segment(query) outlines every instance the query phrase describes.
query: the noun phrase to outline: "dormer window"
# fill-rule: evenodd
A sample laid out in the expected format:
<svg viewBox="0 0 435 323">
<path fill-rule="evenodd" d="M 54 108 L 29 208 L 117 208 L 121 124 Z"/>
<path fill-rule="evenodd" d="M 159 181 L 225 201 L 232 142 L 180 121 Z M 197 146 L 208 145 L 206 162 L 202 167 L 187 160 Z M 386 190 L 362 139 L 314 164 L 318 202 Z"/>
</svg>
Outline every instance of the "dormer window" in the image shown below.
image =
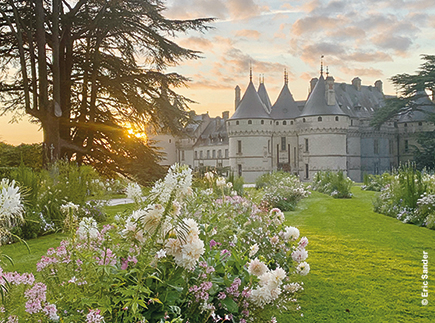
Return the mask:
<svg viewBox="0 0 435 323">
<path fill-rule="evenodd" d="M 252 124 L 252 120 L 248 120 L 248 124 Z"/>
</svg>

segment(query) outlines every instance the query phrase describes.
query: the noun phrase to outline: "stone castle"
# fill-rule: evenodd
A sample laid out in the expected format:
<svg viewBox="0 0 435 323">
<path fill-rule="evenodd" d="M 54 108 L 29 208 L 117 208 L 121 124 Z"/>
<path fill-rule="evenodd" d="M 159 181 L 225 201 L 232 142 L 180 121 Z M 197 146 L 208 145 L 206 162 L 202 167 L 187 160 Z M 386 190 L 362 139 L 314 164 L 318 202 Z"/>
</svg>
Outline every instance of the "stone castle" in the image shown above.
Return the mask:
<svg viewBox="0 0 435 323">
<path fill-rule="evenodd" d="M 278 170 L 284 170 L 298 175 L 301 180 L 309 181 L 318 170 L 342 170 L 354 181 L 362 181 L 364 173 L 371 174 L 381 174 L 413 158 L 412 150 L 416 142 L 416 134 L 423 131 L 434 131 L 434 125 L 426 120 L 427 112 L 435 112 L 429 97 L 425 96 L 420 102 L 421 110 L 405 114 L 393 121 L 385 123 L 380 129 L 375 129 L 369 125 L 375 111 L 384 105 L 383 83 L 379 80 L 372 86 L 361 85 L 361 78 L 355 77 L 350 84 L 336 82 L 327 72 L 324 78 L 323 67 L 319 78 L 313 78 L 310 82 L 310 92 L 306 101 L 295 101 L 289 88 L 287 72 L 284 72 L 284 85 L 275 103 L 271 104 L 263 79 L 256 90 L 252 80 L 252 70 L 248 87 L 242 96 L 238 85 L 235 89 L 235 111 L 231 117 L 228 111 L 222 112 L 222 117 L 210 118 L 208 114 L 194 115 L 195 123 L 186 126 L 184 137 L 176 138 L 169 135 L 160 135 L 155 138 L 166 154 L 163 164 L 170 165 L 176 162 L 189 165 L 193 169 L 204 167 L 230 167 L 234 173 L 244 178 L 245 182 L 253 182 L 263 174 Z"/>
</svg>

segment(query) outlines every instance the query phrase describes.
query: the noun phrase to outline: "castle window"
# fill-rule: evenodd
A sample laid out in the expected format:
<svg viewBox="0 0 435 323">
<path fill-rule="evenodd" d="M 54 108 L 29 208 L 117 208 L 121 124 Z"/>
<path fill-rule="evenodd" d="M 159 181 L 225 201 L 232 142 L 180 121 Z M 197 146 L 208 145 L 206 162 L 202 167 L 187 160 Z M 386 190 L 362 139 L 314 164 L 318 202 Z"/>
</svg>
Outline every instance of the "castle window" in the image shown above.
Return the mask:
<svg viewBox="0 0 435 323">
<path fill-rule="evenodd" d="M 240 164 L 238 164 L 238 176 L 241 177 L 242 175 L 242 165 Z"/>
<path fill-rule="evenodd" d="M 308 152 L 309 150 L 309 143 L 308 138 L 305 138 L 305 152 Z"/>
<path fill-rule="evenodd" d="M 261 124 L 263 125 L 264 124 L 264 120 L 261 120 Z"/>
<path fill-rule="evenodd" d="M 353 120 L 351 120 L 351 126 L 353 126 Z"/>
<path fill-rule="evenodd" d="M 185 159 L 185 152 L 183 149 L 181 152 L 181 160 L 184 161 Z"/>
<path fill-rule="evenodd" d="M 218 150 L 218 158 L 222 158 L 222 151 L 220 150 Z"/>
<path fill-rule="evenodd" d="M 335 121 L 339 121 L 339 117 L 337 115 L 335 118 Z"/>
<path fill-rule="evenodd" d="M 236 121 L 236 125 L 239 125 L 239 121 Z"/>
<path fill-rule="evenodd" d="M 225 158 L 228 158 L 229 156 L 229 150 L 227 149 L 225 149 Z"/>
<path fill-rule="evenodd" d="M 286 149 L 286 137 L 281 137 L 281 151 L 285 151 Z"/>
<path fill-rule="evenodd" d="M 404 148 L 405 152 L 409 152 L 409 145 L 408 140 L 405 140 L 404 143 L 405 148 L 404 146 Z"/>
<path fill-rule="evenodd" d="M 374 139 L 374 154 L 379 154 L 379 143 L 378 139 Z"/>
<path fill-rule="evenodd" d="M 393 140 L 390 139 L 389 142 L 389 154 L 393 154 Z"/>
<path fill-rule="evenodd" d="M 198 159 L 198 151 L 195 151 L 195 159 Z"/>
<path fill-rule="evenodd" d="M 322 117 L 320 115 L 318 118 L 318 122 L 321 122 L 322 121 Z"/>
<path fill-rule="evenodd" d="M 309 177 L 309 165 L 307 164 L 305 164 L 305 178 L 308 179 Z"/>
<path fill-rule="evenodd" d="M 303 120 L 304 124 L 306 121 L 306 119 L 304 117 Z"/>
<path fill-rule="evenodd" d="M 276 125 L 279 125 L 279 122 L 277 120 Z"/>
<path fill-rule="evenodd" d="M 407 123 L 404 123 L 404 127 L 407 127 L 408 126 Z"/>
<path fill-rule="evenodd" d="M 270 146 L 271 142 L 272 141 L 268 140 L 268 153 L 272 153 L 271 152 Z"/>
<path fill-rule="evenodd" d="M 222 162 L 218 162 L 217 165 L 217 167 L 221 167 L 219 168 L 223 167 L 223 166 Z"/>
<path fill-rule="evenodd" d="M 207 159 L 210 159 L 210 150 L 207 150 Z"/>
<path fill-rule="evenodd" d="M 272 121 L 270 121 L 270 125 L 272 125 Z"/>
<path fill-rule="evenodd" d="M 200 151 L 200 159 L 203 159 L 203 151 Z"/>
<path fill-rule="evenodd" d="M 293 121 L 290 121 L 290 124 L 293 125 Z"/>
<path fill-rule="evenodd" d="M 248 120 L 248 124 L 252 124 L 252 120 Z"/>
<path fill-rule="evenodd" d="M 212 158 L 215 159 L 216 157 L 216 150 L 213 150 L 212 153 Z"/>
<path fill-rule="evenodd" d="M 283 125 L 287 125 L 287 122 L 285 121 L 283 121 Z"/>
<path fill-rule="evenodd" d="M 240 154 L 242 153 L 242 144 L 241 140 L 238 140 L 237 143 L 238 143 L 237 148 L 237 153 Z"/>
<path fill-rule="evenodd" d="M 420 122 L 419 121 L 418 126 L 422 126 L 422 122 Z"/>
</svg>

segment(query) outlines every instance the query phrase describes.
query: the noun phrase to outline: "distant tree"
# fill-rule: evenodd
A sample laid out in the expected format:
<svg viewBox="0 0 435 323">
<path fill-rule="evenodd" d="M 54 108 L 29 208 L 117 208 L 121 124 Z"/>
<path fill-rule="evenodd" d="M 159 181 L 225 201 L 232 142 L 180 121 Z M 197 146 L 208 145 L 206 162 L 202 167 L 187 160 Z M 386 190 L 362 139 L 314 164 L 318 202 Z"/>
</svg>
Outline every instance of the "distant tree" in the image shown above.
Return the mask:
<svg viewBox="0 0 435 323">
<path fill-rule="evenodd" d="M 0 2 L 0 69 L 5 76 L 0 82 L 0 98 L 3 102 L 2 110 L 27 113 L 40 123 L 44 134 L 44 163 L 50 163 L 60 158 L 94 165 L 105 173 L 115 172 L 130 175 L 147 167 L 149 175 L 159 173 L 158 161 L 161 156 L 152 143 L 135 134 L 143 132 L 146 127 L 159 131 L 164 130 L 177 134 L 189 120 L 187 111 L 190 100 L 176 93 L 173 89 L 184 85 L 187 79 L 176 73 L 164 73 L 166 68 L 176 66 L 181 60 L 198 58 L 198 52 L 180 47 L 172 40 L 177 34 L 194 30 L 205 31 L 211 19 L 171 20 L 161 15 L 165 7 L 162 0 L 80 0 L 76 1 L 54 0 L 37 0 L 31 1 L 5 0 Z"/>
<path fill-rule="evenodd" d="M 426 120 L 435 124 L 435 114 L 427 112 L 427 107 L 434 106 L 433 100 L 435 96 L 435 55 L 422 55 L 422 59 L 424 60 L 416 74 L 399 74 L 391 78 L 392 83 L 398 88 L 400 97 L 389 98 L 385 100 L 385 106 L 377 111 L 372 120 L 371 124 L 378 128 L 387 121 L 396 119 L 401 116 L 416 111 L 421 111 L 427 115 Z M 435 163 L 435 132 L 424 132 L 419 134 L 417 140 L 418 146 L 414 146 L 414 155 L 417 168 L 421 169 L 425 167 L 434 169 Z M 427 100 L 429 92 L 432 96 L 432 100 Z"/>
<path fill-rule="evenodd" d="M 0 167 L 18 167 L 21 163 L 25 166 L 35 169 L 42 169 L 42 144 L 22 144 L 18 146 L 15 146 L 0 142 Z"/>
</svg>

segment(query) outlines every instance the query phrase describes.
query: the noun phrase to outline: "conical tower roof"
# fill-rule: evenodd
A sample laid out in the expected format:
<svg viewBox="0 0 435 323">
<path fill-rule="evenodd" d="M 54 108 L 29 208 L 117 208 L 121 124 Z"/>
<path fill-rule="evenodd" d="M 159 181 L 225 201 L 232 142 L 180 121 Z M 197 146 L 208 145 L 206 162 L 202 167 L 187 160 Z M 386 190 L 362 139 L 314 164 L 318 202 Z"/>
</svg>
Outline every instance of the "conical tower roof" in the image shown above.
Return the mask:
<svg viewBox="0 0 435 323">
<path fill-rule="evenodd" d="M 268 95 L 267 91 L 265 87 L 264 82 L 261 82 L 260 84 L 257 92 L 262 102 L 265 106 L 267 108 L 267 112 L 271 113 L 270 112 L 271 108 L 272 105 Z"/>
<path fill-rule="evenodd" d="M 271 118 L 267 111 L 265 106 L 261 100 L 255 88 L 251 79 L 249 84 L 235 112 L 230 119 L 232 120 L 237 119 L 269 119 Z"/>
<path fill-rule="evenodd" d="M 273 119 L 290 119 L 295 118 L 299 116 L 300 112 L 294 99 L 289 89 L 287 82 L 286 81 L 274 105 L 272 106 L 271 115 Z"/>
<path fill-rule="evenodd" d="M 327 105 L 325 94 L 326 86 L 324 77 L 321 75 L 313 90 L 308 99 L 300 115 L 301 116 L 331 115 L 346 115 L 340 108 L 337 103 L 337 102 L 333 105 Z"/>
</svg>

